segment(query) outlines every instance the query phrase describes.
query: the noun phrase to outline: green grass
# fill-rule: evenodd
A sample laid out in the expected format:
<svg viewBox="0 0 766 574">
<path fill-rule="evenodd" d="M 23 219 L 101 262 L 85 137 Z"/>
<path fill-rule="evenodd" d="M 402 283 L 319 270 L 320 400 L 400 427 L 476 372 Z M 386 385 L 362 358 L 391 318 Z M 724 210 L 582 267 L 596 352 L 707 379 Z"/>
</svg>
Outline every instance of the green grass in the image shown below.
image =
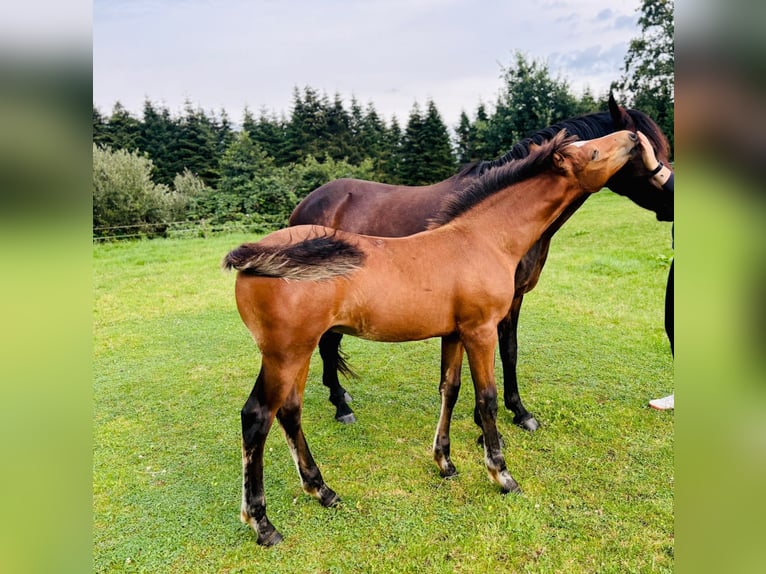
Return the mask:
<svg viewBox="0 0 766 574">
<path fill-rule="evenodd" d="M 525 403 L 543 425 L 534 435 L 516 428 L 502 406 L 498 419 L 507 463 L 525 494 L 503 496 L 487 479 L 472 417 L 473 393 L 467 373 L 454 417 L 451 454 L 460 474 L 452 480 L 440 479 L 430 451 L 439 408 L 438 383 L 439 341 L 433 340 L 401 344 L 379 344 L 346 337 L 343 345 L 360 377 L 347 383 L 359 423 L 345 427 L 336 423 L 321 380 L 318 356 L 314 357 L 305 399 L 304 430 L 326 481 L 344 500 L 337 509 L 325 509 L 303 493 L 282 434 L 275 428 L 268 440 L 265 475 L 269 516 L 286 540 L 271 550 L 255 546 L 253 533 L 239 521 L 241 468 L 239 414 L 260 365 L 257 350 L 237 314 L 233 294 L 234 275 L 220 271 L 219 260 L 231 248 L 253 237 L 237 236 L 94 245 L 94 564 L 96 572 L 492 572 L 670 572 L 673 568 L 673 415 L 646 408 L 647 399 L 672 391 L 672 361 L 662 327 L 664 288 L 670 254 L 669 228 L 625 199 L 603 191 L 589 200 L 556 236 L 538 288 L 526 296 L 520 320 L 520 386 Z"/>
</svg>

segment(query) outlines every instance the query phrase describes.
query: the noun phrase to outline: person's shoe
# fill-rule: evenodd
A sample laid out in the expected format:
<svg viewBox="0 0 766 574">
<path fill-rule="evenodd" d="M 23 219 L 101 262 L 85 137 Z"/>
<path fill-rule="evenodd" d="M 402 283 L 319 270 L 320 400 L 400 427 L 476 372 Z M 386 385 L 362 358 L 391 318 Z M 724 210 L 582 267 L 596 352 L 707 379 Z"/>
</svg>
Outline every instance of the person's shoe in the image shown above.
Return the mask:
<svg viewBox="0 0 766 574">
<path fill-rule="evenodd" d="M 649 401 L 649 406 L 655 409 L 660 410 L 670 410 L 674 409 L 674 394 L 661 398 Z"/>
</svg>

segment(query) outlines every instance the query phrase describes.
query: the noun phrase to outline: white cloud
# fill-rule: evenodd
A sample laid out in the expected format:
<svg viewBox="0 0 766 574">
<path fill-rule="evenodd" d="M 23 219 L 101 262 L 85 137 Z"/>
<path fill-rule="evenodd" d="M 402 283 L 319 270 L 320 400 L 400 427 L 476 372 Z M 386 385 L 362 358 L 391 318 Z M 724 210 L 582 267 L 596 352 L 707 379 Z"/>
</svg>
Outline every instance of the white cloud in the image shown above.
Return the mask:
<svg viewBox="0 0 766 574">
<path fill-rule="evenodd" d="M 520 50 L 530 58 L 546 60 L 576 88 L 588 83 L 597 93 L 619 75 L 623 57 L 616 53 L 638 31 L 618 25 L 635 12 L 635 1 L 605 0 L 560 1 L 537 4 L 489 0 L 479 3 L 462 0 L 351 0 L 235 1 L 189 0 L 180 2 L 95 0 L 94 5 L 94 103 L 107 112 L 118 99 L 133 113 L 140 113 L 145 98 L 165 102 L 172 111 L 179 111 L 186 97 L 207 110 L 225 108 L 236 122 L 247 105 L 252 111 L 265 108 L 276 113 L 289 111 L 293 88 L 307 85 L 333 96 L 337 91 L 348 101 L 352 94 L 362 103 L 372 101 L 380 114 L 387 119 L 394 113 L 404 123 L 414 102 L 432 98 L 448 123 L 455 124 L 461 109 L 472 112 L 480 102 L 494 102 L 500 86 L 501 67 L 511 64 L 514 50 Z M 593 48 L 595 39 L 607 50 Z"/>
</svg>

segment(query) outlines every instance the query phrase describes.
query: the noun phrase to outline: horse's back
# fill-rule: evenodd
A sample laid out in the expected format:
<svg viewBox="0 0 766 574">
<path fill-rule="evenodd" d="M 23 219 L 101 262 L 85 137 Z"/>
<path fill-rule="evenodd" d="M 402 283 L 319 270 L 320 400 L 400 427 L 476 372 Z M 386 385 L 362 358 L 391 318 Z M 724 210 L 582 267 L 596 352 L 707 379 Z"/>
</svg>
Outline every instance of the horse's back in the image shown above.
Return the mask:
<svg viewBox="0 0 766 574">
<path fill-rule="evenodd" d="M 301 201 L 289 219 L 289 225 L 315 224 L 360 234 L 387 237 L 398 237 L 410 235 L 425 230 L 429 220 L 438 210 L 445 195 L 453 192 L 455 185 L 453 178 L 428 186 L 400 186 L 362 180 L 344 178 L 332 181 L 318 188 Z"/>
<path fill-rule="evenodd" d="M 306 225 L 321 225 L 334 228 L 341 228 L 339 224 L 346 221 L 348 208 L 353 202 L 354 210 L 358 210 L 360 205 L 375 199 L 377 195 L 384 194 L 394 186 L 363 180 L 347 178 L 341 178 L 329 182 L 321 186 L 310 193 L 296 206 L 289 219 L 289 226 Z M 356 231 L 352 229 L 345 229 L 351 231 Z"/>
</svg>

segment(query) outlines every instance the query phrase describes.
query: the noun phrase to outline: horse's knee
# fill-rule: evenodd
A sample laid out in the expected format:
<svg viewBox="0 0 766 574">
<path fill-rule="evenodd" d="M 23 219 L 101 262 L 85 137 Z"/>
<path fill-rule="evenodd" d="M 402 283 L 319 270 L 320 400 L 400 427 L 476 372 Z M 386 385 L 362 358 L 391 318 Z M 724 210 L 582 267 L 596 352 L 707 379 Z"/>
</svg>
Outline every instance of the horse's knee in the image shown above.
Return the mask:
<svg viewBox="0 0 766 574">
<path fill-rule="evenodd" d="M 477 390 L 476 397 L 476 414 L 485 416 L 488 415 L 494 418 L 496 417 L 498 409 L 498 395 L 496 387 L 490 386 L 485 388 Z"/>
</svg>

